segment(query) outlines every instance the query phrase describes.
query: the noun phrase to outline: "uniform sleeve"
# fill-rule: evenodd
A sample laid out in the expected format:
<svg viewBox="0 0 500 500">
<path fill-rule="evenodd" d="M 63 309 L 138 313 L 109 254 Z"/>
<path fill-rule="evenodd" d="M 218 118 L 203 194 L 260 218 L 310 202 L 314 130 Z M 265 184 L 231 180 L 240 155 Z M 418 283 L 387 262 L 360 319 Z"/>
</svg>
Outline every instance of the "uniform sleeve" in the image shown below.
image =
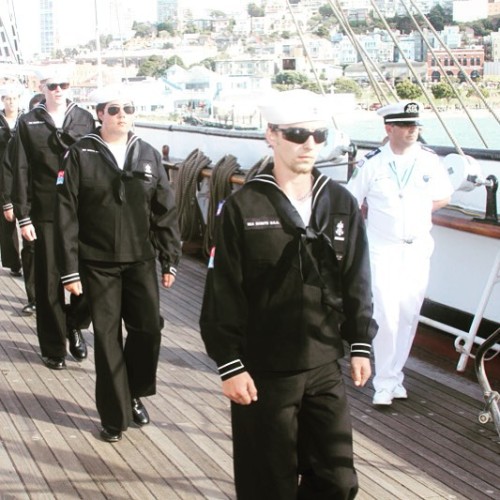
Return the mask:
<svg viewBox="0 0 500 500">
<path fill-rule="evenodd" d="M 21 227 L 31 224 L 30 211 L 31 211 L 30 182 L 30 171 L 24 136 L 27 137 L 26 132 L 26 126 L 23 121 L 19 121 L 17 131 L 14 140 L 13 153 L 12 157 L 13 167 L 12 201 L 15 215 Z"/>
<path fill-rule="evenodd" d="M 176 275 L 181 253 L 180 231 L 178 225 L 178 215 L 175 203 L 175 197 L 170 185 L 164 168 L 158 156 L 158 167 L 159 177 L 156 190 L 151 202 L 151 239 L 157 251 L 163 274 L 167 273 Z"/>
<path fill-rule="evenodd" d="M 203 299 L 200 321 L 201 333 L 208 355 L 216 362 L 220 376 L 224 381 L 246 370 L 241 354 L 245 340 L 248 310 L 247 302 L 243 289 L 242 264 L 243 241 L 242 234 L 242 223 L 237 211 L 229 199 L 222 211 L 222 215 L 217 216 L 214 240 L 215 244 L 211 251 Z"/>
<path fill-rule="evenodd" d="M 366 160 L 362 158 L 357 164 L 354 170 L 352 175 L 347 184 L 346 187 L 357 200 L 359 206 L 361 207 L 367 194 L 369 190 L 369 182 L 370 182 L 368 174 L 369 169 L 365 165 Z"/>
<path fill-rule="evenodd" d="M 453 187 L 450 180 L 449 175 L 446 170 L 444 166 L 439 159 L 437 155 L 433 154 L 434 159 L 432 179 L 432 200 L 435 201 L 442 200 L 449 197 L 453 194 Z"/>
<path fill-rule="evenodd" d="M 76 149 L 71 147 L 64 156 L 62 168 L 58 173 L 56 184 L 56 202 L 54 220 L 54 243 L 56 255 L 56 261 L 63 285 L 78 281 L 80 280 L 78 260 L 78 243 L 79 227 L 78 216 L 79 162 Z"/>
<path fill-rule="evenodd" d="M 0 181 L 1 191 L 0 193 L 3 211 L 13 209 L 13 205 L 11 199 L 13 176 L 13 170 L 12 157 L 14 150 L 14 137 L 8 143 L 0 165 Z"/>
<path fill-rule="evenodd" d="M 371 283 L 371 276 L 368 244 L 363 217 L 360 209 L 356 207 L 356 203 L 353 198 L 350 220 L 348 247 L 344 259 L 344 270 L 342 280 L 343 297 L 345 320 L 341 326 L 341 337 L 349 343 L 351 351 L 351 356 L 369 357 L 371 353 L 371 344 L 379 326 L 373 318 L 373 303 Z"/>
</svg>

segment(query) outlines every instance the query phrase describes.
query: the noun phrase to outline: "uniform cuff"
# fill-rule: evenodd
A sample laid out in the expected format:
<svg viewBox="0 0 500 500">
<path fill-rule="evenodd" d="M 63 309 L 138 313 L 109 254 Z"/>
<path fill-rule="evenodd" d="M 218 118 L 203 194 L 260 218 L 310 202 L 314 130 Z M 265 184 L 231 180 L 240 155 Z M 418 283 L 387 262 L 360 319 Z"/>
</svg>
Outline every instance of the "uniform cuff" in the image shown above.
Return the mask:
<svg viewBox="0 0 500 500">
<path fill-rule="evenodd" d="M 32 224 L 30 217 L 26 217 L 28 218 L 21 219 L 17 222 L 19 222 L 19 226 L 22 227 L 27 226 Z"/>
<path fill-rule="evenodd" d="M 218 367 L 219 374 L 222 380 L 225 380 L 237 375 L 246 371 L 245 367 L 239 358 L 236 360 L 232 361 L 223 365 L 219 366 Z"/>
<path fill-rule="evenodd" d="M 371 354 L 371 345 L 367 343 L 353 343 L 350 347 L 350 356 L 353 357 L 363 357 L 370 358 Z"/>
<path fill-rule="evenodd" d="M 13 209 L 13 204 L 11 203 L 7 203 L 3 205 L 3 211 L 7 211 Z"/>
<path fill-rule="evenodd" d="M 65 285 L 80 281 L 81 281 L 80 278 L 79 273 L 73 273 L 61 277 L 61 281 L 63 285 Z"/>
<path fill-rule="evenodd" d="M 175 278 L 177 274 L 177 268 L 171 265 L 167 265 L 169 264 L 162 266 L 162 274 L 172 274 Z"/>
</svg>

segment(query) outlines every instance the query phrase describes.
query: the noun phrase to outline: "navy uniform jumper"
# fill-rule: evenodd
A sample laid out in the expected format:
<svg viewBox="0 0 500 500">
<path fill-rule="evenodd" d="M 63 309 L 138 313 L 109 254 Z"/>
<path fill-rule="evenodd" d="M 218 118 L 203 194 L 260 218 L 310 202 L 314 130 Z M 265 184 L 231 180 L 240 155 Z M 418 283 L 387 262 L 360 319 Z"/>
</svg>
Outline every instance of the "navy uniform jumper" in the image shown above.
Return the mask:
<svg viewBox="0 0 500 500">
<path fill-rule="evenodd" d="M 7 210 L 13 206 L 10 202 L 12 181 L 10 171 L 5 166 L 4 160 L 8 155 L 10 149 L 8 145 L 12 138 L 15 132 L 15 128 L 11 129 L 3 110 L 0 114 L 0 194 L 3 210 Z M 19 256 L 19 245 L 16 221 L 7 221 L 2 213 L 0 220 L 0 248 L 2 267 L 18 270 L 21 268 L 21 262 Z"/>
<path fill-rule="evenodd" d="M 39 105 L 19 118 L 12 160 L 14 173 L 13 178 L 12 200 L 15 214 L 21 228 L 30 224 L 34 225 L 37 237 L 35 241 L 35 288 L 37 313 L 36 318 L 38 335 L 42 356 L 50 358 L 64 358 L 66 354 L 66 338 L 69 330 L 87 328 L 90 323 L 88 307 L 82 297 L 71 296 L 69 306 L 65 305 L 64 292 L 55 260 L 53 226 L 56 183 L 57 175 L 62 163 L 62 158 L 68 147 L 81 137 L 94 129 L 95 123 L 93 116 L 87 111 L 68 100 L 62 129 L 57 128 L 46 108 L 44 99 Z"/>
<path fill-rule="evenodd" d="M 128 137 L 125 164 L 122 171 L 97 129 L 74 145 L 67 154 L 57 184 L 56 225 L 56 242 L 58 250 L 58 262 L 63 285 L 82 280 L 84 293 L 88 295 L 95 338 L 96 386 L 96 404 L 103 426 L 126 431 L 132 420 L 131 399 L 156 394 L 156 374 L 161 338 L 162 321 L 159 310 L 159 293 L 155 257 L 159 259 L 162 273 L 175 274 L 181 251 L 174 198 L 158 151 L 132 133 Z M 122 318 L 126 325 L 127 333 L 126 340 L 122 339 Z"/>
<path fill-rule="evenodd" d="M 350 345 L 351 355 L 368 357 L 377 326 L 373 319 L 368 249 L 363 220 L 356 201 L 346 189 L 314 169 L 312 212 L 310 223 L 306 228 L 300 216 L 276 182 L 270 165 L 227 199 L 220 212 L 214 247 L 210 258 L 200 323 L 202 336 L 209 356 L 215 361 L 223 380 L 247 370 L 254 380 L 258 391 L 258 401 L 245 405 L 231 403 L 236 493 L 239 499 L 290 500 L 298 498 L 323 499 L 352 499 L 357 492 L 357 479 L 353 464 L 352 435 L 348 407 L 338 361 L 344 354 L 344 340 Z M 301 478 L 300 488 L 297 481 L 298 474 Z"/>
</svg>

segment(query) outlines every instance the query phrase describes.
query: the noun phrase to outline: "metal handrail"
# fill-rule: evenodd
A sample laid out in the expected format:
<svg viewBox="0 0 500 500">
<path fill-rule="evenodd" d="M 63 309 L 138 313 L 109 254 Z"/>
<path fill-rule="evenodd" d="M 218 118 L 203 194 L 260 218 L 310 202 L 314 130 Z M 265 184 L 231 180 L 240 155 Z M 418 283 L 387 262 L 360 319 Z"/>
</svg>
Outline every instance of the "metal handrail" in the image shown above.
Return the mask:
<svg viewBox="0 0 500 500">
<path fill-rule="evenodd" d="M 500 414 L 499 405 L 500 397 L 499 392 L 492 389 L 485 371 L 484 362 L 486 353 L 496 344 L 500 341 L 500 328 L 499 328 L 485 340 L 483 344 L 478 349 L 475 360 L 475 369 L 478 381 L 483 391 L 483 395 L 486 403 L 484 408 L 478 417 L 480 423 L 485 424 L 492 421 L 500 438 Z"/>
</svg>

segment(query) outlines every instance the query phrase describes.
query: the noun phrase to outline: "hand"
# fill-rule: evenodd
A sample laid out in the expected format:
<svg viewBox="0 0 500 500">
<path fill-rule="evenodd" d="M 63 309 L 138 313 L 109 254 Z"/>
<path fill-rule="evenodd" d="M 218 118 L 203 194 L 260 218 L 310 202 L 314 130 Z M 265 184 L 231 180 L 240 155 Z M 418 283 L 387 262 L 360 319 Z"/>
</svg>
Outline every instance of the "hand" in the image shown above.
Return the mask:
<svg viewBox="0 0 500 500">
<path fill-rule="evenodd" d="M 251 377 L 248 372 L 243 372 L 222 382 L 223 394 L 236 404 L 248 405 L 257 400 L 257 390 Z"/>
<path fill-rule="evenodd" d="M 15 220 L 13 209 L 11 208 L 12 209 L 5 210 L 3 211 L 4 217 L 7 221 L 12 222 Z"/>
<path fill-rule="evenodd" d="M 365 357 L 355 356 L 350 359 L 351 367 L 351 376 L 355 386 L 359 387 L 363 387 L 371 376 L 371 368 L 370 359 Z"/>
<path fill-rule="evenodd" d="M 27 225 L 21 227 L 21 233 L 22 237 L 28 241 L 33 241 L 37 239 L 36 232 L 34 227 L 32 223 Z"/>
<path fill-rule="evenodd" d="M 77 296 L 81 295 L 83 292 L 81 281 L 77 281 L 64 285 L 65 290 L 74 295 Z"/>
<path fill-rule="evenodd" d="M 171 274 L 167 273 L 164 273 L 162 276 L 162 284 L 164 288 L 168 288 L 172 287 L 175 281 L 175 276 Z"/>
</svg>

